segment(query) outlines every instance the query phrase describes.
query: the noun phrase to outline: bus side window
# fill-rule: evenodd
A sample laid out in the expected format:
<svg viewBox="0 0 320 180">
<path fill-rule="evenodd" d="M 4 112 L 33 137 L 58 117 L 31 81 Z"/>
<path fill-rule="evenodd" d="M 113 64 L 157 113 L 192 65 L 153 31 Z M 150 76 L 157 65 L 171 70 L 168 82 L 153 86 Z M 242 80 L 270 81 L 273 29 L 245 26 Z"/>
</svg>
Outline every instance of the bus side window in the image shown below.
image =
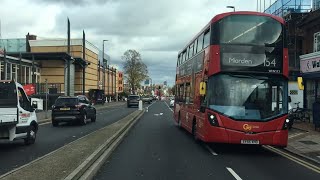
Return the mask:
<svg viewBox="0 0 320 180">
<path fill-rule="evenodd" d="M 197 46 L 198 48 L 198 39 L 195 40 L 194 50 L 194 54 L 197 54 L 198 50 Z"/>
<path fill-rule="evenodd" d="M 205 48 L 210 45 L 210 29 L 206 31 L 204 37 L 204 44 L 203 48 Z"/>
<path fill-rule="evenodd" d="M 203 34 L 201 34 L 198 39 L 197 50 L 197 52 L 200 52 L 203 48 Z"/>
<path fill-rule="evenodd" d="M 191 89 L 190 83 L 186 83 L 185 88 L 185 102 L 186 104 L 190 104 L 190 95 L 191 91 L 190 93 Z"/>
<path fill-rule="evenodd" d="M 179 102 L 184 102 L 184 84 L 180 84 L 179 87 L 180 91 L 179 89 Z"/>
</svg>

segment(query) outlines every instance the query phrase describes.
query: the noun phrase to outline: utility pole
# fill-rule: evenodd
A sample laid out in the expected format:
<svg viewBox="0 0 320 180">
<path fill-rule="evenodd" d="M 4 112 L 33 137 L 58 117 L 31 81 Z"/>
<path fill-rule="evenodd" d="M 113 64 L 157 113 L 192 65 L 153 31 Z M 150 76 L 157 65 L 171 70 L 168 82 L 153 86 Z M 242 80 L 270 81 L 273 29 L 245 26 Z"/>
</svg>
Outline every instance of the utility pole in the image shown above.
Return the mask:
<svg viewBox="0 0 320 180">
<path fill-rule="evenodd" d="M 70 60 L 68 57 L 67 62 L 67 96 L 70 96 Z M 71 57 L 70 52 L 70 22 L 68 17 L 68 38 L 67 42 L 68 40 L 68 45 L 67 50 L 68 48 L 68 53 Z"/>
<path fill-rule="evenodd" d="M 106 73 L 106 69 L 108 62 L 108 60 L 106 60 L 106 64 L 104 64 L 104 53 L 105 55 L 104 50 L 104 42 L 109 41 L 107 40 L 103 40 L 102 52 L 102 56 L 103 70 L 103 84 L 102 82 L 103 86 L 103 89 L 104 93 L 106 89 L 105 86 L 105 73 L 106 75 L 105 71 Z"/>
<path fill-rule="evenodd" d="M 85 62 L 85 64 L 83 66 L 83 79 L 82 86 L 83 84 L 82 92 L 83 90 L 82 94 L 85 95 L 85 76 L 86 72 L 85 74 L 86 64 L 85 57 L 86 53 L 85 50 L 86 52 L 85 41 L 86 41 L 85 38 L 85 33 L 83 29 L 83 59 Z"/>
<path fill-rule="evenodd" d="M 4 48 L 4 75 L 5 75 L 4 79 L 7 80 L 8 80 L 7 73 L 8 69 L 7 71 L 8 67 L 7 69 L 7 63 L 6 52 L 6 48 Z"/>
</svg>

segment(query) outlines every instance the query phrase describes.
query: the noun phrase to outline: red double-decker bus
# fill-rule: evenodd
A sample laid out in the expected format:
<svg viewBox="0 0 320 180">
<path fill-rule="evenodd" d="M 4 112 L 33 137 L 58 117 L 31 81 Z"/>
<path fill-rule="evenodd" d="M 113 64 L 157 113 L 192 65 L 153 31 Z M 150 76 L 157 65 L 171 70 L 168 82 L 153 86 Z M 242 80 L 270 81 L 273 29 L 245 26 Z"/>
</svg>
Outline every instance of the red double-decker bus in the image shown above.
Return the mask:
<svg viewBox="0 0 320 180">
<path fill-rule="evenodd" d="M 195 138 L 207 142 L 270 145 L 282 147 L 286 147 L 288 138 L 288 122 L 287 118 L 288 106 L 288 54 L 285 25 L 283 19 L 269 14 L 254 12 L 233 12 L 216 15 L 186 47 L 178 54 L 176 80 L 176 95 L 174 109 L 174 118 L 177 124 L 193 134 Z"/>
</svg>

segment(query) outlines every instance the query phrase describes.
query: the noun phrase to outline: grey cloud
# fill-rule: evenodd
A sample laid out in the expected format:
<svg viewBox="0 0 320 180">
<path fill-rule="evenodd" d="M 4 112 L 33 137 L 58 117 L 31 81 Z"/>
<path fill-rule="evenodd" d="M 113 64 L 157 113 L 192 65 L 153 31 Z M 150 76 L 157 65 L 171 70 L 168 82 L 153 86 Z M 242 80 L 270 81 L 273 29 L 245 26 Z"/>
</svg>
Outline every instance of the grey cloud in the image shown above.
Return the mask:
<svg viewBox="0 0 320 180">
<path fill-rule="evenodd" d="M 28 32 L 33 33 L 33 23 L 29 21 L 39 22 L 37 19 L 38 14 L 45 14 L 49 7 L 57 9 L 50 16 L 55 18 L 55 22 L 43 23 L 42 27 L 50 24 L 54 24 L 47 33 L 47 37 L 53 34 L 62 36 L 58 37 L 66 37 L 67 27 L 67 16 L 70 19 L 71 25 L 72 38 L 81 38 L 82 30 L 85 29 L 87 40 L 100 48 L 102 47 L 102 38 L 110 40 L 106 44 L 106 51 L 111 57 L 111 64 L 116 64 L 122 68 L 122 62 L 121 57 L 126 49 L 137 49 L 142 55 L 143 61 L 147 64 L 151 78 L 156 82 L 166 80 L 170 82 L 174 82 L 176 60 L 177 54 L 189 41 L 197 33 L 203 28 L 215 14 L 227 11 L 226 5 L 233 5 L 237 7 L 237 10 L 255 10 L 255 7 L 251 7 L 249 3 L 255 3 L 255 0 L 251 0 L 246 3 L 242 0 L 229 0 L 225 1 L 211 0 L 203 0 L 199 1 L 189 0 L 163 0 L 159 1 L 153 0 L 23 0 L 20 4 L 24 3 L 25 8 L 23 7 L 17 11 L 23 13 L 10 16 L 11 21 L 5 31 L 15 34 L 19 31 L 22 37 Z M 8 9 L 14 9 L 18 3 L 15 1 L 7 0 Z M 4 13 L 9 18 L 11 11 Z M 3 18 L 3 11 L 0 11 L 1 18 Z M 25 17 L 30 14 L 34 16 Z"/>
<path fill-rule="evenodd" d="M 111 1 L 117 1 L 115 0 L 35 0 L 36 2 L 48 4 L 62 4 L 67 6 L 68 5 L 73 5 L 84 6 L 89 3 L 103 4 L 108 2 Z"/>
</svg>

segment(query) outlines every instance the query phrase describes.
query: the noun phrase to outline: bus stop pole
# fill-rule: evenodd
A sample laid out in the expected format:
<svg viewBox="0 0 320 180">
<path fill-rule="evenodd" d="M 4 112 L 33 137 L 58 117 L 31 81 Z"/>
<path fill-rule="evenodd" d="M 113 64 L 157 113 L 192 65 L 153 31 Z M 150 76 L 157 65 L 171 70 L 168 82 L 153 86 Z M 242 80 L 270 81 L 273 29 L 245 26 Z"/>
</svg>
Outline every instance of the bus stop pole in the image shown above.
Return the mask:
<svg viewBox="0 0 320 180">
<path fill-rule="evenodd" d="M 46 102 L 45 117 L 47 120 L 48 116 L 48 83 L 46 78 L 45 81 L 45 88 L 46 98 Z"/>
</svg>

